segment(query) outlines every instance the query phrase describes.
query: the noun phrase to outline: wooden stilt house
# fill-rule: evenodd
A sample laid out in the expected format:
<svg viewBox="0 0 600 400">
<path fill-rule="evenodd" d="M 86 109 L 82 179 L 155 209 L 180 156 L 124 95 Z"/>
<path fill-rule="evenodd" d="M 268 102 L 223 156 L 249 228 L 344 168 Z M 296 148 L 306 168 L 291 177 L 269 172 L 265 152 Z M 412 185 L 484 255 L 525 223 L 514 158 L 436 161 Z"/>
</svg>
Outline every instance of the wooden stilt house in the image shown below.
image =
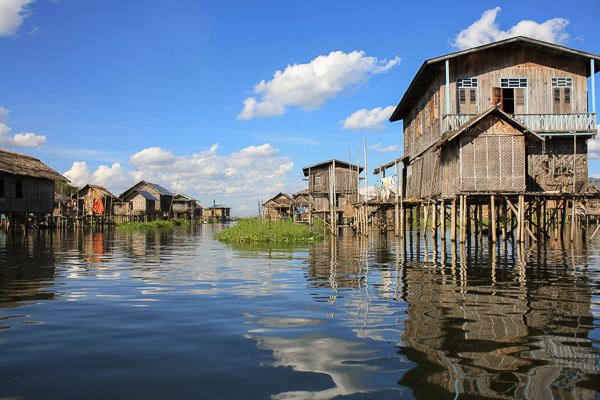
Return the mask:
<svg viewBox="0 0 600 400">
<path fill-rule="evenodd" d="M 524 37 L 516 37 L 425 61 L 419 70 L 390 118 L 391 123 L 403 119 L 405 167 L 404 191 L 406 198 L 443 198 L 462 193 L 526 192 L 584 192 L 588 185 L 587 140 L 597 135 L 594 84 L 594 74 L 600 70 L 600 56 Z M 591 92 L 587 86 L 587 78 L 591 78 Z"/>
<path fill-rule="evenodd" d="M 326 222 L 332 223 L 342 217 L 353 217 L 355 212 L 352 202 L 357 201 L 357 195 L 359 175 L 364 168 L 345 162 L 333 159 L 328 161 L 309 166 L 303 168 L 303 174 L 309 181 L 308 197 L 310 212 L 314 217 L 319 218 Z"/>
<path fill-rule="evenodd" d="M 77 201 L 78 216 L 94 214 L 102 214 L 110 217 L 113 213 L 113 205 L 119 202 L 118 198 L 105 188 L 103 186 L 87 184 L 71 197 Z"/>
<path fill-rule="evenodd" d="M 284 193 L 279 193 L 266 201 L 264 205 L 265 215 L 266 218 L 277 221 L 286 218 L 292 218 L 294 209 L 293 208 L 293 204 L 294 200 L 292 196 Z"/>
<path fill-rule="evenodd" d="M 123 202 L 130 202 L 137 198 L 136 202 L 133 208 L 137 211 L 144 209 L 148 210 L 148 213 L 155 214 L 160 218 L 168 218 L 172 207 L 174 195 L 173 193 L 162 186 L 157 184 L 144 181 L 141 181 L 129 189 L 122 193 L 119 197 Z M 153 201 L 154 203 L 153 207 L 147 206 L 145 201 Z"/>
<path fill-rule="evenodd" d="M 28 217 L 32 216 L 39 222 L 43 217 L 51 216 L 53 212 L 55 199 L 54 193 L 55 181 L 70 182 L 66 178 L 34 157 L 6 150 L 0 150 L 0 212 L 4 217 L 4 221 L 15 222 L 27 226 Z"/>
</svg>

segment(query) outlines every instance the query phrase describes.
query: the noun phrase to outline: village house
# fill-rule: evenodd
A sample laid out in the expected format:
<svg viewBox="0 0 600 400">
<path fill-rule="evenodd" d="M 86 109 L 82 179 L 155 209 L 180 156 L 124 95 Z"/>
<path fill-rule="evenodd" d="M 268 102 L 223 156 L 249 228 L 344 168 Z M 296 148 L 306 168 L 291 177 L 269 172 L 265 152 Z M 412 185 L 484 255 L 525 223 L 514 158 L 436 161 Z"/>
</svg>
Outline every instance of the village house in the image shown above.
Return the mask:
<svg viewBox="0 0 600 400">
<path fill-rule="evenodd" d="M 292 195 L 293 199 L 294 218 L 294 222 L 308 222 L 309 212 L 309 199 L 308 201 L 309 190 L 305 189 Z"/>
<path fill-rule="evenodd" d="M 215 219 L 221 221 L 227 221 L 231 220 L 231 208 L 223 205 L 213 204 L 213 206 L 203 209 L 203 218 L 208 219 Z"/>
<path fill-rule="evenodd" d="M 422 199 L 426 198 L 443 199 L 466 193 L 585 192 L 588 182 L 587 141 L 596 134 L 595 86 L 594 74 L 600 70 L 600 56 L 524 37 L 516 37 L 424 61 L 390 118 L 391 122 L 403 120 L 405 168 L 403 174 L 403 192 L 406 198 Z M 591 77 L 591 90 L 586 84 Z M 588 99 L 592 109 L 588 110 Z"/>
<path fill-rule="evenodd" d="M 293 197 L 287 194 L 283 193 L 279 193 L 264 203 L 264 208 L 265 218 L 272 220 L 278 221 L 284 218 L 292 218 L 294 211 L 293 205 L 294 201 Z"/>
<path fill-rule="evenodd" d="M 174 198 L 174 194 L 170 191 L 158 184 L 147 182 L 142 180 L 121 194 L 119 197 L 123 202 L 129 204 L 129 209 L 135 213 L 143 212 L 157 218 L 168 218 L 172 210 Z"/>
<path fill-rule="evenodd" d="M 352 203 L 357 201 L 357 193 L 359 174 L 364 168 L 345 162 L 334 159 L 303 168 L 304 177 L 308 177 L 309 185 L 308 191 L 309 211 L 312 216 L 320 219 L 327 223 L 333 224 L 341 217 L 353 217 L 355 212 Z"/>
<path fill-rule="evenodd" d="M 55 181 L 70 182 L 66 178 L 34 157 L 6 150 L 0 150 L 0 212 L 4 226 L 7 222 L 22 224 L 27 227 L 27 221 L 30 216 L 39 223 L 45 217 L 50 219 L 54 209 L 55 196 L 54 195 Z"/>
<path fill-rule="evenodd" d="M 193 219 L 202 217 L 202 207 L 197 200 L 185 194 L 177 193 L 174 198 L 173 203 L 172 211 L 176 219 Z"/>
<path fill-rule="evenodd" d="M 121 201 L 103 186 L 87 184 L 71 196 L 77 203 L 78 216 L 97 214 L 102 214 L 106 216 L 111 216 L 113 213 L 113 207 Z"/>
</svg>

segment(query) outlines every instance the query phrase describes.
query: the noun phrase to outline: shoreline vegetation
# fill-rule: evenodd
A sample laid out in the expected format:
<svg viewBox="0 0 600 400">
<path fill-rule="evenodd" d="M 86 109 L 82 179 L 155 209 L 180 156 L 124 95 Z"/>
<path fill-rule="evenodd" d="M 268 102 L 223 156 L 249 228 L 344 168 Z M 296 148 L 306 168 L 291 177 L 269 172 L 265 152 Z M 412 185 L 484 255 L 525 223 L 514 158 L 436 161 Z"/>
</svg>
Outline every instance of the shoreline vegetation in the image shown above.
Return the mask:
<svg viewBox="0 0 600 400">
<path fill-rule="evenodd" d="M 238 221 L 236 225 L 230 227 L 215 235 L 216 240 L 228 243 L 259 242 L 268 242 L 301 243 L 314 242 L 324 240 L 327 236 L 311 230 L 308 226 L 304 225 L 295 224 L 290 220 L 284 220 L 276 222 L 271 222 L 267 220 L 261 220 L 257 218 L 246 218 Z"/>
</svg>

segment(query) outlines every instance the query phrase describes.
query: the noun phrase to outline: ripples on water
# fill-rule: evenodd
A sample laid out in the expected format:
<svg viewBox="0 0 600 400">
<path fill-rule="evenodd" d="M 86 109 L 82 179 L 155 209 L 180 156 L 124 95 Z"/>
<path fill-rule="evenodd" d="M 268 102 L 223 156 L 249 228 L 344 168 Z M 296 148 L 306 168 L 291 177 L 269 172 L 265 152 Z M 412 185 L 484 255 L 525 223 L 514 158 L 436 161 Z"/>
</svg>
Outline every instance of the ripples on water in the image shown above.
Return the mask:
<svg viewBox="0 0 600 400">
<path fill-rule="evenodd" d="M 599 388 L 600 242 L 559 244 L 556 240 L 522 249 L 510 242 L 493 247 L 485 240 L 463 247 L 448 243 L 436 245 L 414 232 L 404 241 L 374 233 L 367 239 L 345 231 L 339 238 L 309 246 L 284 247 L 222 244 L 211 238 L 222 226 L 201 225 L 151 232 L 87 231 L 40 233 L 28 237 L 0 235 L 0 398 L 36 399 L 118 399 L 123 398 L 168 399 L 280 399 L 453 398 L 594 399 Z"/>
</svg>

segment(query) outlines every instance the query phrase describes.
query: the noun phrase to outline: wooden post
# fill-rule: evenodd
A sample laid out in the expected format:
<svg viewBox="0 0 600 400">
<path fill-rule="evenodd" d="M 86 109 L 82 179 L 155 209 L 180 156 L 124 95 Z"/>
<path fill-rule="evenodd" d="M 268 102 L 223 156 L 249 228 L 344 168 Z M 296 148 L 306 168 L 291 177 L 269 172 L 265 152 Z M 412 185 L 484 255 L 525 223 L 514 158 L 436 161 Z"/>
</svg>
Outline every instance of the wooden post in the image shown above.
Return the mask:
<svg viewBox="0 0 600 400">
<path fill-rule="evenodd" d="M 461 194 L 460 199 L 460 243 L 464 243 L 466 235 L 465 230 L 466 226 L 465 221 L 466 217 L 465 214 L 466 214 L 465 210 L 466 196 Z"/>
<path fill-rule="evenodd" d="M 452 200 L 451 207 L 451 241 L 454 242 L 456 241 L 456 232 L 457 228 L 456 223 L 456 198 L 455 196 Z"/>
<path fill-rule="evenodd" d="M 443 242 L 445 239 L 446 223 L 446 219 L 445 202 L 446 201 L 442 200 L 440 206 L 440 222 L 441 226 L 440 229 L 441 233 L 440 237 Z"/>
<path fill-rule="evenodd" d="M 520 196 L 519 194 L 518 213 L 517 221 L 518 225 L 518 242 L 523 242 L 524 240 L 525 235 L 524 228 L 525 227 L 524 222 L 524 195 L 521 194 Z"/>
<path fill-rule="evenodd" d="M 575 221 L 576 213 L 575 215 L 576 202 L 575 198 L 573 198 L 572 203 L 572 211 L 571 216 L 572 214 L 571 221 L 571 241 L 573 241 L 575 236 L 575 225 L 576 225 Z"/>
<path fill-rule="evenodd" d="M 415 207 L 416 228 L 416 229 L 419 235 L 421 233 L 420 230 L 421 230 L 420 225 L 421 227 L 421 217 L 420 219 L 421 213 L 421 207 L 422 207 L 421 203 L 418 203 Z"/>
<path fill-rule="evenodd" d="M 400 219 L 399 212 L 400 212 L 399 207 L 399 172 L 398 161 L 396 158 L 395 167 L 395 176 L 396 174 L 395 181 L 395 225 L 394 223 L 395 229 L 395 235 L 396 237 L 400 236 L 400 224 L 399 217 Z"/>
<path fill-rule="evenodd" d="M 496 221 L 496 214 L 495 197 L 496 196 L 492 195 L 490 205 L 491 205 L 490 212 L 490 217 L 489 228 L 487 228 L 492 230 L 492 242 L 495 243 L 497 242 Z"/>
<path fill-rule="evenodd" d="M 507 237 L 507 215 L 508 211 L 506 201 L 502 202 L 501 210 L 502 218 L 501 222 L 502 226 L 502 237 L 503 241 L 506 241 Z"/>
<path fill-rule="evenodd" d="M 428 205 L 423 205 L 424 224 L 423 229 L 425 236 L 427 236 L 427 231 L 429 215 L 429 209 Z"/>
<path fill-rule="evenodd" d="M 437 208 L 437 203 L 434 201 L 431 206 L 432 220 L 432 237 L 434 240 L 434 244 L 437 237 L 437 219 L 438 215 Z"/>
</svg>

